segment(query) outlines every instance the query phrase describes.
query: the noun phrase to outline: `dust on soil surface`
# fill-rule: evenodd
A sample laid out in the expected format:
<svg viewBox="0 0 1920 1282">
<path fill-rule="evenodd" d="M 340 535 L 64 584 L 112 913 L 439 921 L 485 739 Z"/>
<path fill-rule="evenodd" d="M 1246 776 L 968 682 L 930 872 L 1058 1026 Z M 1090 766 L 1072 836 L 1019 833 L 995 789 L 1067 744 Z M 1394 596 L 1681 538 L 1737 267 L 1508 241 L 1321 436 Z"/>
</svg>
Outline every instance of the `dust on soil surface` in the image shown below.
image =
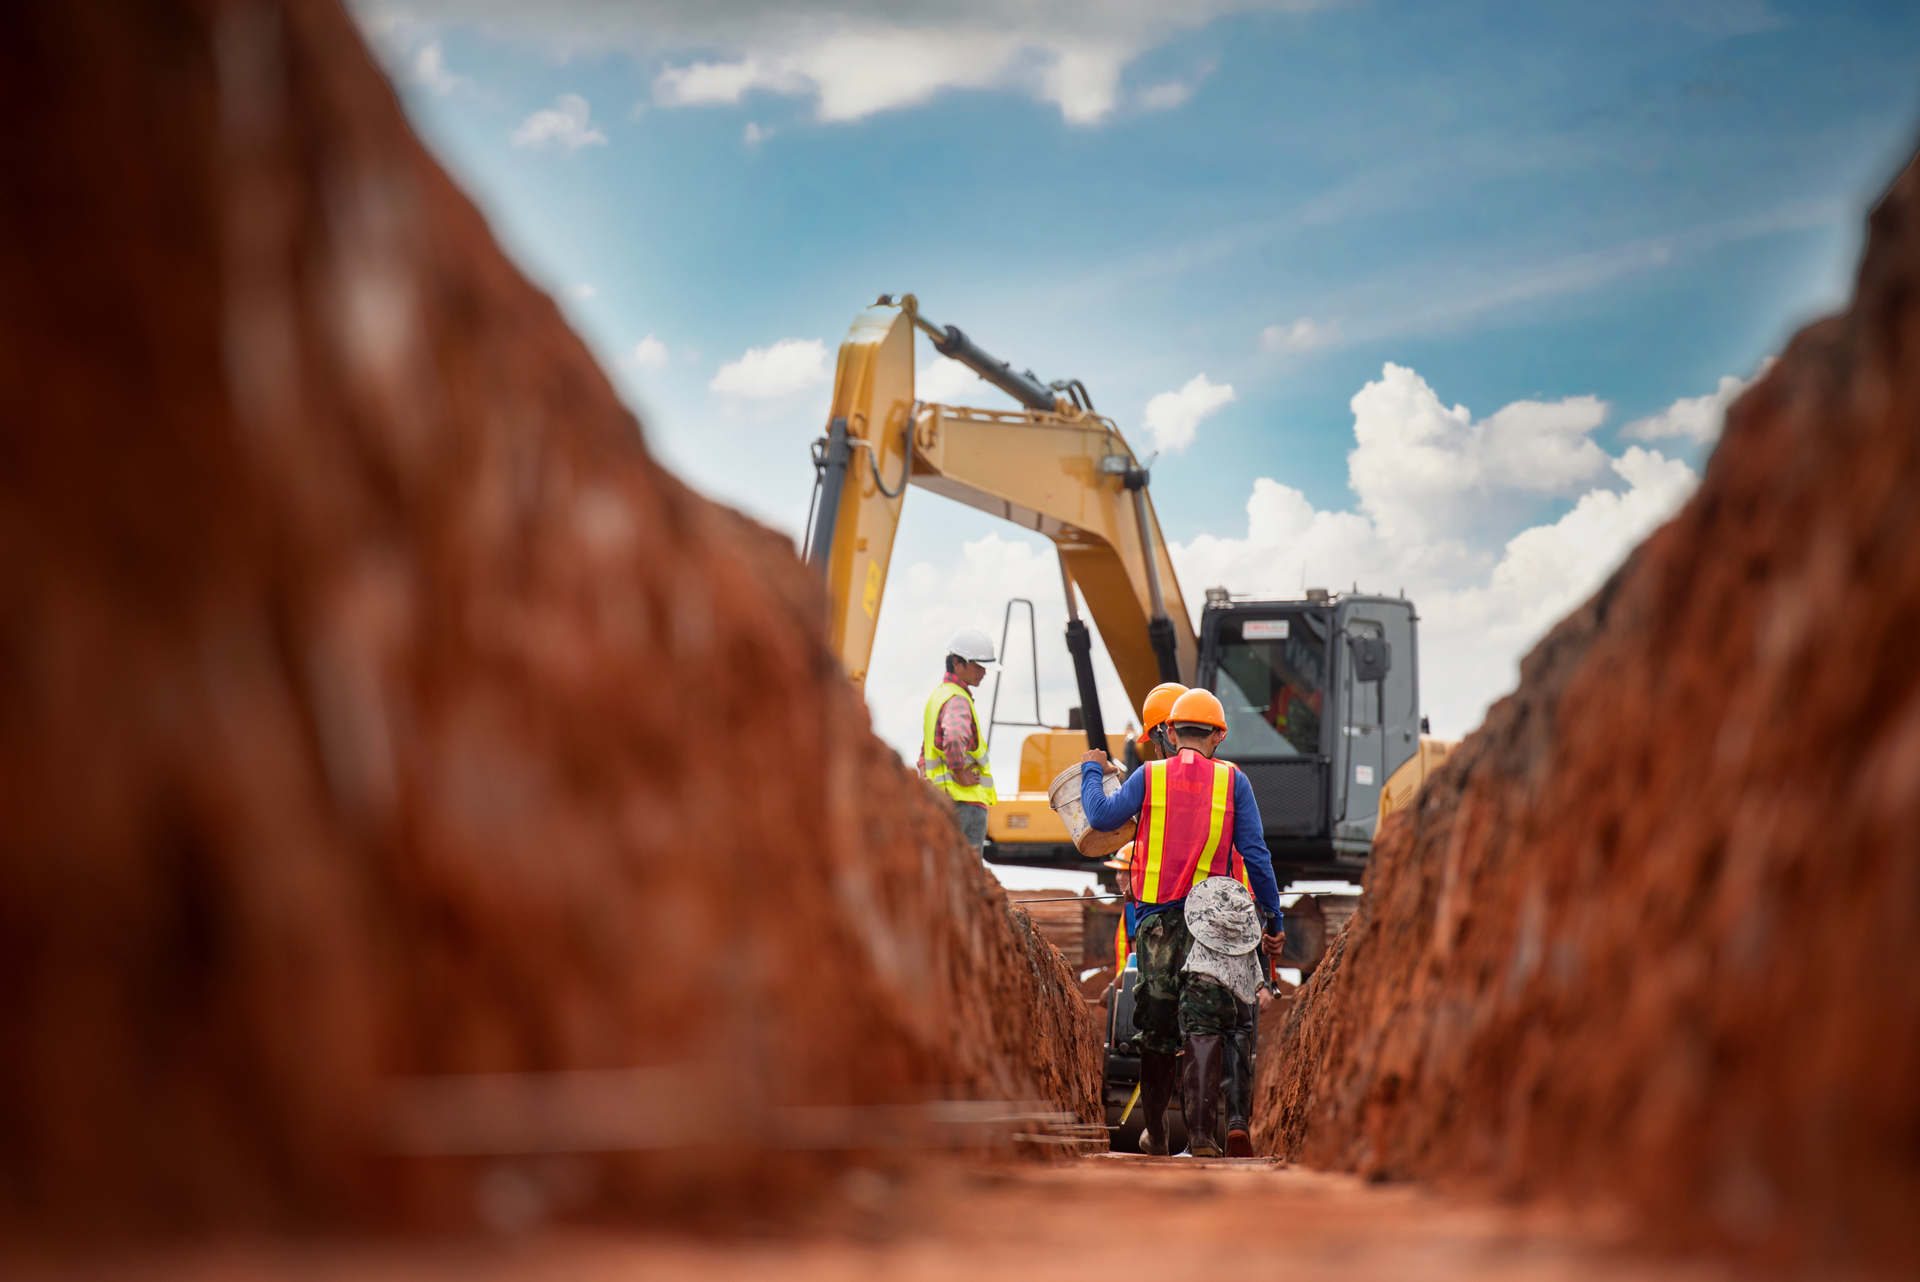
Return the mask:
<svg viewBox="0 0 1920 1282">
<path fill-rule="evenodd" d="M 1618 1244 L 1599 1221 L 1462 1201 L 1409 1186 L 1377 1184 L 1260 1159 L 1238 1162 L 1113 1155 L 1039 1167 L 926 1162 L 901 1173 L 857 1169 L 842 1176 L 832 1201 L 799 1236 L 750 1240 L 572 1232 L 430 1245 L 345 1245 L 311 1249 L 230 1247 L 141 1262 L 139 1276 L 170 1282 L 257 1282 L 296 1275 L 306 1282 L 522 1278 L 562 1276 L 584 1282 L 618 1278 L 731 1280 L 880 1279 L 1060 1279 L 1133 1277 L 1154 1260 L 1186 1277 L 1354 1281 L 1424 1279 L 1713 1282 L 1733 1275 L 1722 1265 L 1632 1251 Z M 107 1282 L 137 1270 L 103 1268 L 88 1273 Z M 24 1282 L 63 1276 L 52 1269 L 15 1274 Z"/>
</svg>

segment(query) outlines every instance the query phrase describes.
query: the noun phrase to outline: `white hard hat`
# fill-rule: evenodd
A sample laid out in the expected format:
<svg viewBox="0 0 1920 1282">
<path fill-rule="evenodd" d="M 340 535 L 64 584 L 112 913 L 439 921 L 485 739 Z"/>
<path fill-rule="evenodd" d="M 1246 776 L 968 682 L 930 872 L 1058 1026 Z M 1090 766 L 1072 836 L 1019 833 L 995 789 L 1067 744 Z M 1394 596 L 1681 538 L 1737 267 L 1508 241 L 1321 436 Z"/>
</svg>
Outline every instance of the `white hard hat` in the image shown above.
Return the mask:
<svg viewBox="0 0 1920 1282">
<path fill-rule="evenodd" d="M 985 633 L 977 629 L 968 628 L 960 630 L 953 635 L 947 647 L 947 653 L 972 661 L 984 663 L 997 661 L 993 644 Z"/>
</svg>

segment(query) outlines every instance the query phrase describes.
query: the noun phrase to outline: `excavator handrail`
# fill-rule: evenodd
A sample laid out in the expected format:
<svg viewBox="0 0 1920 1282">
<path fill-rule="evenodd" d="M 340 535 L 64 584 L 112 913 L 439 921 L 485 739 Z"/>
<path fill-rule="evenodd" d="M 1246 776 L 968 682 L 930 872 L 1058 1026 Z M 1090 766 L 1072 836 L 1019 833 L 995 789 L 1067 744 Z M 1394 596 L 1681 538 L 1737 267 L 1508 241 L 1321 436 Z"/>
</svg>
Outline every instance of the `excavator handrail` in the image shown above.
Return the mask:
<svg viewBox="0 0 1920 1282">
<path fill-rule="evenodd" d="M 1029 427 L 1067 431 L 1100 431 L 1106 435 L 1124 440 L 1117 426 L 1105 416 L 1089 412 L 1067 414 L 1026 409 L 1012 410 L 957 405 L 944 402 L 923 401 L 918 403 L 917 418 L 930 410 L 939 410 L 950 415 L 963 415 L 982 421 L 1011 423 Z M 1129 446 L 1129 456 L 1134 457 Z"/>
<path fill-rule="evenodd" d="M 1000 725 L 1019 726 L 1033 728 L 1052 728 L 1043 719 L 1038 686 L 1037 643 L 1037 616 L 1033 601 L 1027 598 L 1010 598 L 1005 606 L 999 653 L 1000 658 L 999 669 L 996 673 L 986 734 L 988 746 L 990 750 L 994 730 Z M 1010 633 L 1012 614 L 1016 605 L 1025 605 L 1029 618 L 1030 653 L 1035 721 L 1028 722 L 999 718 L 997 714 L 999 699 L 1004 678 L 1008 670 L 1008 637 Z"/>
</svg>

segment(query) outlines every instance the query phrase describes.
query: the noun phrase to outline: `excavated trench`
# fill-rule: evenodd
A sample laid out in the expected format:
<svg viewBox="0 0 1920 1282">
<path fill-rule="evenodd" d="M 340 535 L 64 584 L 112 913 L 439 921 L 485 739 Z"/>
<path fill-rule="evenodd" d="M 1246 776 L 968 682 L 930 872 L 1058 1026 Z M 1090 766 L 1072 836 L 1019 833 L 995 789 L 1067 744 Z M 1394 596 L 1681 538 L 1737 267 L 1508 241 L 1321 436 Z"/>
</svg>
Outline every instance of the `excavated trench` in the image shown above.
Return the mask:
<svg viewBox="0 0 1920 1282">
<path fill-rule="evenodd" d="M 1634 1244 L 1866 1266 L 1913 1259 L 1920 1188 L 1920 712 L 1909 640 L 1920 617 L 1920 178 L 1907 174 L 1877 213 L 1853 311 L 1809 330 L 1734 411 L 1698 497 L 1525 663 L 1522 684 L 1381 839 L 1365 900 L 1262 1053 L 1259 1140 L 1275 1156 L 1355 1175 L 1098 1157 L 1064 1167 L 995 1162 L 1098 1119 L 1099 1039 L 1071 971 L 959 840 L 941 806 L 879 741 L 824 645 L 818 590 L 784 540 L 694 495 L 659 468 L 588 353 L 413 138 L 354 30 L 331 0 L 32 1 L 0 11 L 0 174 L 0 809 L 0 1239 L 25 1277 L 78 1247 L 167 1252 L 178 1275 L 479 1272 L 1019 1276 L 1128 1269 L 1149 1221 L 1223 1271 L 1285 1267 L 1295 1276 L 1718 1276 L 1621 1252 Z M 365 1234 L 479 1226 L 545 1245 L 501 1256 Z M 624 1237 L 527 1236 L 544 1224 L 618 1225 Z M 1498 1210 L 1489 1194 L 1557 1212 Z"/>
<path fill-rule="evenodd" d="M 871 1145 L 1007 1142 L 950 1101 L 1010 1101 L 1097 1121 L 1097 1038 L 1072 974 L 994 883 L 920 782 L 870 732 L 864 707 L 826 650 L 820 593 L 785 540 L 691 493 L 651 461 L 637 425 L 553 306 L 506 262 L 476 211 L 418 146 L 346 17 L 330 0 L 24 5 L 0 15 L 0 90 L 25 126 L 6 131 L 0 350 L 8 415 L 0 477 L 0 936 L 0 1225 L 9 1235 L 465 1224 L 486 1212 L 724 1222 L 806 1201 L 837 1154 Z"/>
<path fill-rule="evenodd" d="M 1319 1166 L 1518 1196 L 1618 1205 L 1644 1240 L 1783 1263 L 1911 1266 L 1920 1253 L 1920 807 L 1920 233 L 1920 167 L 1909 167 L 1875 210 L 1851 310 L 1801 332 L 1771 371 L 1734 406 L 1697 496 L 1524 662 L 1519 689 L 1495 707 L 1409 812 L 1380 833 L 1361 909 L 1290 1012 L 1281 1053 L 1262 1065 L 1259 1101 L 1265 1150 Z"/>
</svg>

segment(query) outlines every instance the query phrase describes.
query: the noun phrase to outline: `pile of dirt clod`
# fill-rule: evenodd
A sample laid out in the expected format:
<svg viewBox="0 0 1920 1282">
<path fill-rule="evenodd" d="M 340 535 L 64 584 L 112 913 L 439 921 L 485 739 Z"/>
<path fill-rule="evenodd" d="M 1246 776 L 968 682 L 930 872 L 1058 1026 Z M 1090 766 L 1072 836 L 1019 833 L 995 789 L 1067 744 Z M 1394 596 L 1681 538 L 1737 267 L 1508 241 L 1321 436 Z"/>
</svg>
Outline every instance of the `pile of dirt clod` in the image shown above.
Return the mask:
<svg viewBox="0 0 1920 1282">
<path fill-rule="evenodd" d="M 472 1221 L 479 1210 L 510 1225 L 556 1211 L 718 1220 L 772 1217 L 845 1147 L 930 1139 L 903 1100 L 1032 1099 L 1097 1118 L 1098 1042 L 1071 973 L 993 883 L 926 789 L 871 735 L 863 706 L 825 649 L 818 589 L 784 540 L 694 495 L 660 470 L 583 345 L 497 249 L 479 215 L 418 146 L 350 23 L 330 0 L 29 0 L 0 10 L 0 400 L 0 1218 L 0 1235 Z"/>
<path fill-rule="evenodd" d="M 1519 690 L 1496 706 L 1410 812 L 1382 831 L 1361 911 L 1306 989 L 1260 1085 L 1265 1148 L 1321 1165 L 1621 1205 L 1652 1241 L 1722 1245 L 1781 1258 L 1898 1263 L 1920 1252 L 1920 794 L 1920 170 L 1909 168 L 1874 213 L 1852 310 L 1801 332 L 1772 371 L 1735 405 L 1697 497 L 1524 662 Z"/>
</svg>

